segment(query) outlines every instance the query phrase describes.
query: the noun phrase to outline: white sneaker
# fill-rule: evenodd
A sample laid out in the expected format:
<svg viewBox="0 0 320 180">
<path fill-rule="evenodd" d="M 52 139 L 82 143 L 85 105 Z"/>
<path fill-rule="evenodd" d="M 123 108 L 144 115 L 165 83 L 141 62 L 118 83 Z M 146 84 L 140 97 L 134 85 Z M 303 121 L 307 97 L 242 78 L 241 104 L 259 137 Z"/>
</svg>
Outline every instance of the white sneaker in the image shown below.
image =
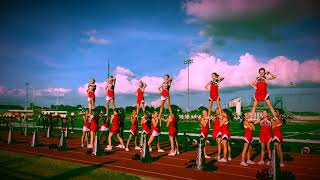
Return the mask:
<svg viewBox="0 0 320 180">
<path fill-rule="evenodd" d="M 112 146 L 110 146 L 108 145 L 105 149 L 105 151 L 111 151 L 112 150 Z"/>
<path fill-rule="evenodd" d="M 246 160 L 248 161 L 245 163 L 253 165 L 256 163 L 250 160 Z"/>
<path fill-rule="evenodd" d="M 167 155 L 169 156 L 175 156 L 176 155 L 175 152 L 172 152 Z"/>
<path fill-rule="evenodd" d="M 205 155 L 206 160 L 207 159 L 211 159 L 211 157 L 207 155 Z"/>
<path fill-rule="evenodd" d="M 264 165 L 264 160 L 263 162 L 262 160 L 257 163 L 259 165 Z"/>
<path fill-rule="evenodd" d="M 268 165 L 270 165 L 270 161 L 268 159 L 267 164 Z"/>
<path fill-rule="evenodd" d="M 219 156 L 217 156 L 215 157 L 218 162 L 221 158 L 220 156 Z"/>
<path fill-rule="evenodd" d="M 160 149 L 158 149 L 158 152 L 163 153 L 161 152 L 166 152 L 164 150 Z"/>
<path fill-rule="evenodd" d="M 233 159 L 230 157 L 229 156 L 228 161 L 231 161 Z"/>
<path fill-rule="evenodd" d="M 125 148 L 125 151 L 129 151 L 129 148 Z"/>
<path fill-rule="evenodd" d="M 249 165 L 245 162 L 243 161 L 239 164 L 242 166 L 247 166 Z"/>
<path fill-rule="evenodd" d="M 141 150 L 141 149 L 138 145 L 137 147 L 136 145 L 135 150 Z"/>
<path fill-rule="evenodd" d="M 92 149 L 93 147 L 94 146 L 90 144 L 88 145 L 87 146 L 88 149 Z"/>
<path fill-rule="evenodd" d="M 223 163 L 227 162 L 227 159 L 222 158 L 217 161 L 219 162 L 223 162 Z"/>
<path fill-rule="evenodd" d="M 149 152 L 152 152 L 152 148 L 149 148 Z"/>
<path fill-rule="evenodd" d="M 81 147 L 84 147 L 84 144 L 81 144 Z"/>
<path fill-rule="evenodd" d="M 284 167 L 284 163 L 280 163 L 280 167 Z"/>
<path fill-rule="evenodd" d="M 115 147 L 119 148 L 122 148 L 122 145 L 120 144 Z"/>
<path fill-rule="evenodd" d="M 175 151 L 175 152 L 178 156 L 180 154 L 178 150 Z"/>
</svg>

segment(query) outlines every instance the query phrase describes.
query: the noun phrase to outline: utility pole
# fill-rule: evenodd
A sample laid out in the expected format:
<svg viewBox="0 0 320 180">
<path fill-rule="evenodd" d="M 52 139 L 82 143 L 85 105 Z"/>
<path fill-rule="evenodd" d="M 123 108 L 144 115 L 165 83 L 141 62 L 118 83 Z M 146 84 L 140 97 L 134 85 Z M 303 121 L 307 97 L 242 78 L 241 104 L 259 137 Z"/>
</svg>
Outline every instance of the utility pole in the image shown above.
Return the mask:
<svg viewBox="0 0 320 180">
<path fill-rule="evenodd" d="M 187 113 L 189 121 L 190 119 L 190 114 L 189 116 L 190 107 L 189 96 L 190 92 L 189 83 L 189 67 L 191 63 L 192 65 L 193 61 L 194 60 L 188 59 L 184 61 L 184 64 L 187 64 L 188 76 L 188 80 L 187 95 Z"/>
<path fill-rule="evenodd" d="M 28 109 L 29 103 L 29 83 L 27 82 L 25 83 L 26 93 L 26 104 L 25 109 Z"/>
</svg>

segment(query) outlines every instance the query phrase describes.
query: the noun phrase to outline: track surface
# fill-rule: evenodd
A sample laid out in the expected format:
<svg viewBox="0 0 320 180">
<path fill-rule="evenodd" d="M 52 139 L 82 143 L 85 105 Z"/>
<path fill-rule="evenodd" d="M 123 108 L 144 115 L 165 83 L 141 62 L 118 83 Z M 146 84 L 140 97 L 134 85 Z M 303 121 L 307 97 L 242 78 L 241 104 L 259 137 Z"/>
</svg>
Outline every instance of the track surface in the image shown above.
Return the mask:
<svg viewBox="0 0 320 180">
<path fill-rule="evenodd" d="M 211 179 L 215 178 L 226 179 L 255 179 L 256 171 L 267 166 L 253 165 L 246 167 L 239 166 L 241 158 L 240 156 L 234 157 L 231 162 L 225 163 L 219 163 L 212 159 L 206 161 L 217 169 L 213 171 L 199 171 L 192 169 L 185 168 L 184 163 L 196 157 L 196 151 L 189 151 L 173 157 L 167 156 L 169 145 L 164 143 L 161 145 L 166 152 L 164 153 L 152 152 L 152 156 L 155 160 L 151 163 L 143 163 L 139 161 L 135 161 L 130 158 L 139 151 L 132 150 L 128 152 L 114 148 L 114 152 L 106 153 L 100 156 L 93 156 L 87 153 L 85 148 L 80 148 L 80 137 L 74 137 L 67 140 L 67 145 L 69 149 L 65 151 L 59 151 L 56 149 L 49 148 L 49 144 L 58 144 L 59 138 L 52 138 L 48 139 L 39 134 L 37 134 L 43 146 L 34 148 L 30 147 L 31 135 L 26 137 L 17 132 L 14 133 L 14 137 L 17 141 L 17 143 L 8 145 L 4 139 L 6 140 L 8 135 L 7 130 L 1 133 L 2 140 L 0 144 L 0 149 L 20 153 L 24 153 L 32 155 L 38 155 L 49 158 L 62 160 L 87 165 L 97 165 L 99 164 L 105 168 L 118 171 L 154 178 L 163 179 Z M 282 168 L 282 171 L 291 171 L 295 175 L 296 179 L 320 179 L 320 155 L 313 155 L 289 154 L 294 160 L 285 162 L 285 168 Z M 209 147 L 208 152 L 212 157 L 216 156 L 216 147 Z M 259 158 L 258 156 L 253 161 L 258 162 Z"/>
</svg>

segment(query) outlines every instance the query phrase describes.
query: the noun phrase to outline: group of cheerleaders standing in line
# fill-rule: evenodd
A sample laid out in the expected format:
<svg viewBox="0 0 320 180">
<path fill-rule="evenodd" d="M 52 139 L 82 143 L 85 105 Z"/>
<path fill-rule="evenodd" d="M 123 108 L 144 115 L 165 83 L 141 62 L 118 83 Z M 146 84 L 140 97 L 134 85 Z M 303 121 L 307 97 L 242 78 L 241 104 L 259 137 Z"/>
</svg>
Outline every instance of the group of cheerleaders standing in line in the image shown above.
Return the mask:
<svg viewBox="0 0 320 180">
<path fill-rule="evenodd" d="M 106 98 L 106 110 L 105 119 L 101 126 L 100 132 L 109 131 L 109 123 L 107 119 L 109 104 L 111 101 L 113 112 L 110 122 L 112 125 L 108 138 L 108 144 L 105 150 L 108 151 L 112 150 L 111 138 L 115 133 L 120 143 L 117 147 L 129 151 L 129 143 L 134 135 L 135 150 L 142 150 L 137 144 L 138 128 L 139 121 L 138 118 L 139 110 L 142 109 L 143 113 L 140 122 L 141 123 L 143 136 L 150 136 L 148 143 L 150 151 L 152 151 L 151 143 L 157 138 L 157 144 L 158 152 L 164 152 L 160 147 L 159 140 L 161 121 L 165 121 L 169 130 L 169 137 L 171 149 L 168 155 L 173 156 L 179 153 L 177 137 L 177 120 L 171 109 L 169 92 L 172 81 L 172 79 L 169 75 L 165 75 L 163 84 L 159 88 L 161 102 L 160 111 L 152 113 L 151 117 L 145 112 L 144 101 L 144 92 L 147 86 L 143 81 L 139 81 L 139 86 L 136 92 L 137 100 L 137 106 L 131 115 L 131 123 L 130 134 L 126 147 L 119 133 L 120 131 L 120 120 L 119 113 L 115 108 L 115 95 L 114 91 L 116 78 L 109 76 L 107 84 L 105 88 Z M 279 112 L 275 111 L 271 104 L 267 90 L 267 81 L 275 79 L 277 77 L 269 72 L 267 72 L 264 68 L 260 68 L 258 77 L 249 84 L 255 89 L 254 102 L 251 113 L 245 112 L 242 123 L 245 130 L 244 135 L 244 146 L 242 154 L 242 160 L 240 165 L 247 166 L 250 164 L 255 164 L 250 158 L 251 144 L 253 140 L 253 132 L 255 129 L 255 124 L 260 124 L 260 135 L 259 140 L 261 144 L 261 158 L 258 164 L 263 166 L 264 162 L 265 150 L 267 148 L 268 156 L 267 164 L 270 164 L 271 155 L 270 142 L 273 141 L 280 160 L 280 166 L 284 167 L 282 150 L 281 145 L 283 141 L 281 130 L 282 122 Z M 212 138 L 216 139 L 218 149 L 217 162 L 224 162 L 231 161 L 231 148 L 230 143 L 231 135 L 229 131 L 229 119 L 227 113 L 223 112 L 220 104 L 219 89 L 219 84 L 225 79 L 216 73 L 212 73 L 212 80 L 206 84 L 205 89 L 209 91 L 209 104 L 208 111 L 204 110 L 200 117 L 200 122 L 201 130 L 200 134 L 201 140 L 207 141 L 209 130 L 214 123 L 212 130 Z M 94 116 L 92 112 L 94 108 L 95 98 L 95 93 L 96 86 L 93 78 L 88 85 L 87 94 L 88 92 L 88 103 L 89 109 L 84 116 L 83 135 L 81 141 L 83 146 L 85 133 L 89 131 L 91 136 L 90 142 L 86 147 L 93 148 L 95 133 L 99 130 L 98 123 L 99 116 Z M 265 101 L 271 112 L 274 118 L 270 118 L 266 109 L 262 113 L 262 117 L 255 119 L 252 118 L 260 101 Z M 167 118 L 161 118 L 165 101 L 167 104 L 170 114 Z M 211 116 L 213 102 L 216 102 L 217 108 L 214 116 Z M 206 154 L 206 148 L 204 148 L 205 158 L 212 158 Z M 222 147 L 223 149 L 223 158 L 220 157 Z"/>
</svg>

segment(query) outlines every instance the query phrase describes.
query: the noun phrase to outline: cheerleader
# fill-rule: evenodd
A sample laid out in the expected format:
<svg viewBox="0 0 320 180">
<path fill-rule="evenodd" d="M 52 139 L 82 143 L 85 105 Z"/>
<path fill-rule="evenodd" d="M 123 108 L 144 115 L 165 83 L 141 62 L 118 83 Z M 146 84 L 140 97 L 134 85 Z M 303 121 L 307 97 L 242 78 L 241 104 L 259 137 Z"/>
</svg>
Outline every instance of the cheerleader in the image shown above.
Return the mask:
<svg viewBox="0 0 320 180">
<path fill-rule="evenodd" d="M 260 135 L 259 140 L 261 144 L 261 159 L 258 163 L 259 165 L 263 165 L 264 164 L 265 146 L 267 146 L 268 158 L 270 159 L 267 161 L 267 165 L 270 165 L 271 154 L 270 143 L 272 139 L 271 134 L 270 128 L 271 126 L 271 122 L 269 118 L 268 117 L 268 113 L 265 109 L 262 113 L 262 117 L 255 121 L 254 124 L 259 123 L 260 123 Z"/>
<path fill-rule="evenodd" d="M 254 81 L 250 83 L 250 86 L 254 88 L 256 90 L 254 98 L 254 103 L 252 108 L 251 117 L 252 119 L 254 115 L 254 114 L 259 103 L 259 102 L 264 101 L 265 101 L 267 105 L 270 109 L 274 117 L 276 117 L 274 109 L 270 101 L 268 92 L 267 91 L 267 81 L 276 79 L 276 76 L 267 71 L 263 68 L 260 68 L 259 71 L 259 77 L 257 77 Z"/>
<path fill-rule="evenodd" d="M 242 166 L 248 166 L 248 164 L 252 164 L 251 165 L 255 164 L 254 162 L 250 160 L 251 156 L 250 154 L 251 148 L 251 146 L 250 146 L 253 140 L 253 130 L 255 130 L 254 125 L 251 123 L 249 123 L 250 115 L 248 112 L 244 114 L 243 126 L 245 130 L 244 137 L 244 145 L 241 158 L 242 158 L 242 160 L 240 164 Z M 246 155 L 247 155 L 247 161 L 244 160 Z"/>
<path fill-rule="evenodd" d="M 99 127 L 98 125 L 99 117 L 96 113 L 96 115 L 90 115 L 90 119 L 89 121 L 91 122 L 90 131 L 90 144 L 86 147 L 90 149 L 93 148 L 93 144 L 96 136 L 97 131 L 98 133 Z"/>
<path fill-rule="evenodd" d="M 215 138 L 218 150 L 218 151 L 217 158 L 216 156 L 217 162 L 220 158 L 221 150 L 221 135 L 220 122 L 220 118 L 221 114 L 219 109 L 216 109 L 216 114 L 214 118 L 214 124 L 212 134 L 212 138 Z"/>
<path fill-rule="evenodd" d="M 169 92 L 172 82 L 173 79 L 168 75 L 165 75 L 164 77 L 164 81 L 160 87 L 158 88 L 161 95 L 161 104 L 159 113 L 159 117 L 161 117 L 163 110 L 165 101 L 167 101 L 167 104 L 170 114 L 172 114 L 172 110 L 170 104 L 170 97 Z"/>
<path fill-rule="evenodd" d="M 129 151 L 129 144 L 131 140 L 132 136 L 134 136 L 135 137 L 134 142 L 135 146 L 135 150 L 141 150 L 141 149 L 137 144 L 138 128 L 138 122 L 137 111 L 133 111 L 131 115 L 131 125 L 129 139 L 128 138 L 126 146 L 125 151 Z"/>
<path fill-rule="evenodd" d="M 160 123 L 158 116 L 158 112 L 155 111 L 152 115 L 152 132 L 150 138 L 148 142 L 148 145 L 151 153 L 152 149 L 152 143 L 155 137 L 157 137 L 157 144 L 158 152 L 163 152 L 165 151 L 160 148 L 160 127 L 159 123 Z"/>
<path fill-rule="evenodd" d="M 205 89 L 209 91 L 210 92 L 209 97 L 208 115 L 210 116 L 211 114 L 212 106 L 214 101 L 215 101 L 217 105 L 217 109 L 218 108 L 220 112 L 221 110 L 220 99 L 218 91 L 220 83 L 220 82 L 224 80 L 224 77 L 219 77 L 219 75 L 215 72 L 211 74 L 212 80 L 206 84 Z"/>
<path fill-rule="evenodd" d="M 111 118 L 112 124 L 112 128 L 110 134 L 109 132 L 108 140 L 108 144 L 106 148 L 105 149 L 106 151 L 110 151 L 112 150 L 111 139 L 114 134 L 117 134 L 117 137 L 120 143 L 117 147 L 117 148 L 124 149 L 125 149 L 125 148 L 122 137 L 121 137 L 119 133 L 120 133 L 120 119 L 119 115 L 117 111 L 114 111 L 114 113 L 112 117 Z"/>
<path fill-rule="evenodd" d="M 108 116 L 109 108 L 109 104 L 111 101 L 113 111 L 115 111 L 115 96 L 114 91 L 116 82 L 116 78 L 112 77 L 114 76 L 109 76 L 111 77 L 108 77 L 108 81 L 106 87 L 105 86 L 106 100 L 106 113 Z"/>
<path fill-rule="evenodd" d="M 95 92 L 96 88 L 95 79 L 91 79 L 89 83 L 87 88 L 88 100 L 89 114 L 93 113 L 92 112 L 92 109 L 96 108 L 95 107 Z"/>
<path fill-rule="evenodd" d="M 177 127 L 177 122 L 176 118 L 172 113 L 165 121 L 167 122 L 167 126 L 169 130 L 169 138 L 171 147 L 171 151 L 169 152 L 168 156 L 176 156 L 174 155 L 179 154 L 179 146 L 177 138 L 177 132 L 178 134 Z"/>
<path fill-rule="evenodd" d="M 107 140 L 109 129 L 109 125 L 108 116 L 106 116 L 106 113 L 103 118 L 103 121 L 101 125 L 100 133 L 100 137 L 99 138 L 101 142 L 103 136 L 105 136 Z"/>
<path fill-rule="evenodd" d="M 228 161 L 231 161 L 231 149 L 230 142 L 231 136 L 229 130 L 229 126 L 228 115 L 224 112 L 221 113 L 220 125 L 221 135 L 222 139 L 221 140 L 223 147 L 223 158 L 219 159 L 218 162 L 227 162 L 226 156 L 228 152 Z"/>
<path fill-rule="evenodd" d="M 207 155 L 206 150 L 207 144 L 208 132 L 210 127 L 209 118 L 208 114 L 206 110 L 204 110 L 203 109 L 202 114 L 200 117 L 200 124 L 201 128 L 200 137 L 201 141 L 204 141 L 205 142 L 205 146 L 204 151 L 205 158 L 211 158 L 211 157 Z"/>
<path fill-rule="evenodd" d="M 81 143 L 81 147 L 84 147 L 84 141 L 86 140 L 87 145 L 88 143 L 88 133 L 90 130 L 91 123 L 89 121 L 89 114 L 88 109 L 83 116 L 83 125 L 82 132 Z"/>
<path fill-rule="evenodd" d="M 139 81 L 139 87 L 136 92 L 137 100 L 137 107 L 136 111 L 138 116 L 139 112 L 139 109 L 142 108 L 143 112 L 145 111 L 145 107 L 144 94 L 145 88 L 147 87 L 146 83 L 142 82 L 144 81 Z"/>
<path fill-rule="evenodd" d="M 283 142 L 282 131 L 282 127 L 283 121 L 278 111 L 275 111 L 276 115 L 276 116 L 275 120 L 274 118 L 272 123 L 273 141 L 275 146 L 277 150 L 278 155 L 280 162 L 280 167 L 284 167 L 283 157 L 283 153 L 281 145 Z"/>
<path fill-rule="evenodd" d="M 145 135 L 149 135 L 151 131 L 150 125 L 150 121 L 147 117 L 147 113 L 144 112 L 144 113 L 141 119 L 142 133 Z"/>
</svg>

